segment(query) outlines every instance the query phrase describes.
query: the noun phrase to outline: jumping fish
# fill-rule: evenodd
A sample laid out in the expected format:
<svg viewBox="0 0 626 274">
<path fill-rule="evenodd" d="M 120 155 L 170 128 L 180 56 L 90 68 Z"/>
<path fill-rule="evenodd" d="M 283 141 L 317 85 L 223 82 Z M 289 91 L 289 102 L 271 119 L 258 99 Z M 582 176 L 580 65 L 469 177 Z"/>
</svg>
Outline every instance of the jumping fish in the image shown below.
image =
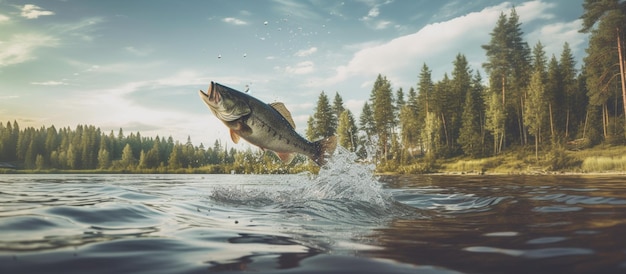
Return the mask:
<svg viewBox="0 0 626 274">
<path fill-rule="evenodd" d="M 279 102 L 267 104 L 247 94 L 211 81 L 206 93 L 200 89 L 199 95 L 218 119 L 222 121 L 230 130 L 231 138 L 235 144 L 242 138 L 264 150 L 271 150 L 285 163 L 290 163 L 297 153 L 305 155 L 320 166 L 326 164 L 326 157 L 334 152 L 337 142 L 336 136 L 329 136 L 321 140 L 312 142 L 299 135 L 295 130 L 295 124 L 289 111 L 284 104 Z"/>
</svg>

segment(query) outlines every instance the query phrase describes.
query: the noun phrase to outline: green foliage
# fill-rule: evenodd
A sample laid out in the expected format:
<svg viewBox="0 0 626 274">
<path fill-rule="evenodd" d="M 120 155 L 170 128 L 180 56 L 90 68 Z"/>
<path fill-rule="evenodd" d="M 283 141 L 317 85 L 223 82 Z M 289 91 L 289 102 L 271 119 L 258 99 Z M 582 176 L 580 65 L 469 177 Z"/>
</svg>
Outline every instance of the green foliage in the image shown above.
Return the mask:
<svg viewBox="0 0 626 274">
<path fill-rule="evenodd" d="M 340 115 L 337 130 L 338 140 L 338 144 L 352 152 L 356 151 L 358 138 L 357 139 L 358 130 L 356 125 L 355 120 L 350 110 L 345 109 Z"/>
<path fill-rule="evenodd" d="M 0 123 L 0 151 L 1 155 L 0 162 L 9 162 L 19 167 L 39 172 L 117 172 L 152 173 L 289 173 L 309 170 L 305 157 L 297 157 L 291 165 L 285 166 L 273 154 L 250 151 L 240 151 L 225 148 L 217 139 L 212 148 L 205 148 L 203 144 L 197 147 L 192 144 L 190 138 L 183 144 L 170 138 L 146 138 L 135 132 L 125 137 L 121 128 L 118 134 L 103 134 L 97 127 L 80 125 L 74 129 L 64 128 L 57 130 L 54 126 L 36 129 L 31 127 L 20 129 L 16 122 L 6 124 Z M 18 142 L 22 142 L 20 159 L 17 154 Z"/>
<path fill-rule="evenodd" d="M 482 150 L 483 145 L 481 135 L 481 121 L 480 116 L 481 106 L 479 103 L 480 94 L 478 90 L 473 89 L 466 93 L 462 116 L 462 122 L 458 141 L 461 146 L 464 153 L 473 157 L 480 157 L 482 154 L 483 148 Z"/>
<path fill-rule="evenodd" d="M 594 156 L 585 159 L 582 163 L 581 167 L 583 171 L 605 172 L 608 171 L 619 171 L 621 172 L 626 171 L 626 156 L 615 156 L 611 157 L 601 156 Z"/>
<path fill-rule="evenodd" d="M 373 124 L 375 129 L 375 133 L 378 137 L 379 143 L 378 148 L 380 149 L 379 154 L 383 159 L 387 159 L 389 156 L 389 151 L 391 144 L 391 138 L 395 125 L 394 100 L 390 82 L 388 81 L 386 77 L 379 74 L 375 82 L 370 95 L 370 99 L 372 111 Z"/>
<path fill-rule="evenodd" d="M 547 159 L 548 169 L 553 171 L 564 170 L 568 170 L 566 169 L 572 170 L 576 169 L 581 166 L 581 161 L 569 155 L 563 148 L 559 146 L 555 146 L 547 155 Z"/>
<path fill-rule="evenodd" d="M 328 98 L 326 94 L 322 91 L 319 96 L 317 104 L 315 111 L 313 115 L 313 119 L 309 119 L 308 127 L 306 131 L 306 135 L 308 139 L 312 141 L 324 138 L 328 136 L 334 135 L 336 130 L 337 124 L 337 117 L 335 114 L 335 110 L 331 106 Z M 338 101 L 337 97 L 335 101 Z"/>
<path fill-rule="evenodd" d="M 494 137 L 494 153 L 498 154 L 510 143 L 517 141 L 525 143 L 522 109 L 523 111 L 525 89 L 528 83 L 530 71 L 530 50 L 527 43 L 523 39 L 523 34 L 517 13 L 514 8 L 508 16 L 501 14 L 491 34 L 491 39 L 488 44 L 481 47 L 486 50 L 487 62 L 482 64 L 489 76 L 489 90 L 500 97 L 500 106 L 496 106 L 497 100 L 488 100 L 490 105 L 487 114 L 490 120 L 490 126 L 487 127 Z"/>
</svg>

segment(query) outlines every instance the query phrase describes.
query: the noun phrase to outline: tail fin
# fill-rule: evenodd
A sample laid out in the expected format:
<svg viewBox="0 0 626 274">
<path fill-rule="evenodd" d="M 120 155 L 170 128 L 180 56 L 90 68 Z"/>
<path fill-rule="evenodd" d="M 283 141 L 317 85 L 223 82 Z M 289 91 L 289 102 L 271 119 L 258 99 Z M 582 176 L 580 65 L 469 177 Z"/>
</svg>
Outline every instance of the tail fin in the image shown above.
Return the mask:
<svg viewBox="0 0 626 274">
<path fill-rule="evenodd" d="M 325 138 L 321 140 L 314 142 L 316 149 L 316 154 L 311 159 L 319 166 L 323 166 L 326 162 L 326 157 L 332 155 L 336 149 L 337 143 L 337 139 L 334 135 Z"/>
</svg>

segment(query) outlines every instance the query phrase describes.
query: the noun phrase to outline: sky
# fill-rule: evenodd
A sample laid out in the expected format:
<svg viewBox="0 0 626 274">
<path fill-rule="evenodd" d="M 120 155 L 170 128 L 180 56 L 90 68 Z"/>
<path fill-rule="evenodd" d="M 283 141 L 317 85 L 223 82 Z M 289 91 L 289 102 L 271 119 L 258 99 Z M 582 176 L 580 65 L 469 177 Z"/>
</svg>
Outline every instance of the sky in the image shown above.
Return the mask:
<svg viewBox="0 0 626 274">
<path fill-rule="evenodd" d="M 532 48 L 539 40 L 544 46 L 548 57 L 560 55 L 564 42 L 568 42 L 580 67 L 588 42 L 588 34 L 580 33 L 583 0 L 541 0 L 527 1 L 463 0 L 441 1 L 422 0 L 298 1 L 276 0 L 271 1 L 153 0 L 149 1 L 97 0 L 0 0 L 0 122 L 17 121 L 21 128 L 48 126 L 75 128 L 79 124 L 95 125 L 105 133 L 123 128 L 125 135 L 135 131 L 146 137 L 169 136 L 184 143 L 189 136 L 194 144 L 212 145 L 216 139 L 230 142 L 227 128 L 215 118 L 198 96 L 198 89 L 206 90 L 211 80 L 242 91 L 249 88 L 250 94 L 265 102 L 283 102 L 292 113 L 299 133 L 304 134 L 308 117 L 313 114 L 320 92 L 324 91 L 332 101 L 337 91 L 357 119 L 379 73 L 386 76 L 394 90 L 401 88 L 406 92 L 417 85 L 419 73 L 424 63 L 432 70 L 433 81 L 437 81 L 452 71 L 454 58 L 460 53 L 465 55 L 472 69 L 480 71 L 486 80 L 482 65 L 487 60 L 481 45 L 487 44 L 499 15 L 515 8 L 520 18 L 526 41 Z"/>
</svg>

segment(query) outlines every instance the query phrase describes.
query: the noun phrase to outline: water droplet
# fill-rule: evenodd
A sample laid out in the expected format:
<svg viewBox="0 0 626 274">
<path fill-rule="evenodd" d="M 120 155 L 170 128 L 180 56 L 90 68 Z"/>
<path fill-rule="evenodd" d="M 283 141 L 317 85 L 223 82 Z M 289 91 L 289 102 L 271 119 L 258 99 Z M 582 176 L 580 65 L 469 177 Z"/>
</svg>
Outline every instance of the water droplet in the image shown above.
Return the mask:
<svg viewBox="0 0 626 274">
<path fill-rule="evenodd" d="M 218 59 L 222 58 L 221 57 L 221 54 L 218 54 Z"/>
<path fill-rule="evenodd" d="M 268 25 L 268 21 L 264 21 L 264 25 Z"/>
<path fill-rule="evenodd" d="M 247 57 L 247 53 L 244 53 L 243 56 L 244 58 Z"/>
</svg>

